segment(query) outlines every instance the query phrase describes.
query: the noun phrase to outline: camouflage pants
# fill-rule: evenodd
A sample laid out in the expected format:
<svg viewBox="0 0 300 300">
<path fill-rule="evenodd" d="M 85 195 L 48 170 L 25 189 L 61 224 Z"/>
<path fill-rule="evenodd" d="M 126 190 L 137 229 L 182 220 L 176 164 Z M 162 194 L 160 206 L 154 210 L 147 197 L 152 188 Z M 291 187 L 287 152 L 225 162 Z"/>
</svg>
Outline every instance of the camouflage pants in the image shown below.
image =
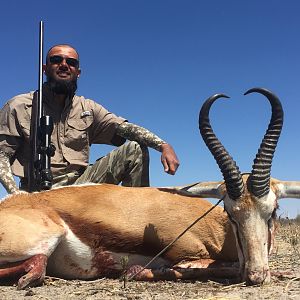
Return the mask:
<svg viewBox="0 0 300 300">
<path fill-rule="evenodd" d="M 75 185 L 87 183 L 105 183 L 118 184 L 120 183 L 124 186 L 149 186 L 149 155 L 147 147 L 144 147 L 135 142 L 129 142 L 111 151 L 105 156 L 100 158 L 93 164 L 88 166 L 82 174 L 70 173 L 54 179 L 53 187 L 76 184 Z"/>
</svg>

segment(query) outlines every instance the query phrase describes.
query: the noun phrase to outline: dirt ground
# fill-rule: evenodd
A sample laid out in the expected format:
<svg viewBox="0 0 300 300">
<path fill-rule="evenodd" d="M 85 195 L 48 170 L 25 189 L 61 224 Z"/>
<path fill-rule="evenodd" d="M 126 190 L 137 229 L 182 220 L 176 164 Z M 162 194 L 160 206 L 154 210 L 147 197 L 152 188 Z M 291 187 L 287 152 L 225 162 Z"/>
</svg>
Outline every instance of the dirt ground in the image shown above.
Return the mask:
<svg viewBox="0 0 300 300">
<path fill-rule="evenodd" d="M 99 299 L 126 299 L 135 300 L 140 299 L 151 300 L 200 299 L 268 299 L 300 299 L 300 225 L 290 224 L 280 226 L 276 238 L 275 252 L 270 256 L 270 263 L 271 271 L 277 273 L 277 275 L 273 275 L 271 283 L 266 285 L 247 287 L 243 283 L 237 284 L 223 284 L 210 281 L 206 282 L 134 282 L 129 282 L 124 285 L 120 280 L 101 279 L 93 281 L 80 281 L 76 280 L 70 281 L 47 277 L 44 285 L 40 287 L 32 288 L 21 291 L 17 291 L 16 286 L 0 286 L 0 299 Z"/>
</svg>

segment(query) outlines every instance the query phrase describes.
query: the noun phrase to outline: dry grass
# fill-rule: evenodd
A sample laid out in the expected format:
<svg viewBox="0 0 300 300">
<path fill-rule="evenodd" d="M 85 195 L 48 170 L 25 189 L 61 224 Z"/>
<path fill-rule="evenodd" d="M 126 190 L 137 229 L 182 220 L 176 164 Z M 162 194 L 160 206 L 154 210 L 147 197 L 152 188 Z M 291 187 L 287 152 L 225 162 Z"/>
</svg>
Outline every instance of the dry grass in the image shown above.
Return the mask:
<svg viewBox="0 0 300 300">
<path fill-rule="evenodd" d="M 166 300 L 189 299 L 269 299 L 300 299 L 300 258 L 299 254 L 300 238 L 300 224 L 294 221 L 288 220 L 280 221 L 280 225 L 277 231 L 276 238 L 275 250 L 270 259 L 270 267 L 273 274 L 277 272 L 277 275 L 272 275 L 272 280 L 270 284 L 259 286 L 245 286 L 243 283 L 234 285 L 222 284 L 210 281 L 206 282 L 185 282 L 181 281 L 175 282 L 141 282 L 129 281 L 124 288 L 124 282 L 118 280 L 102 279 L 93 281 L 63 280 L 51 277 L 47 277 L 45 284 L 41 287 L 34 288 L 23 291 L 17 291 L 15 286 L 0 286 L 0 299 L 64 299 L 89 299 L 118 300 L 122 299 L 139 300 Z M 126 261 L 124 261 L 124 267 L 126 267 Z"/>
<path fill-rule="evenodd" d="M 292 248 L 295 255 L 295 259 L 299 260 L 300 258 L 300 253 L 299 249 L 300 245 L 300 225 L 293 221 L 289 221 L 287 225 L 285 225 L 281 226 L 281 231 L 282 229 L 281 235 L 284 241 L 288 243 Z"/>
<path fill-rule="evenodd" d="M 298 266 L 300 259 L 300 224 L 294 220 L 284 219 L 286 220 L 279 220 L 279 226 L 278 231 L 276 235 L 275 242 L 275 260 L 277 256 L 278 260 L 279 259 L 278 255 L 284 256 L 287 250 L 289 254 L 289 263 L 292 267 L 294 265 Z"/>
</svg>

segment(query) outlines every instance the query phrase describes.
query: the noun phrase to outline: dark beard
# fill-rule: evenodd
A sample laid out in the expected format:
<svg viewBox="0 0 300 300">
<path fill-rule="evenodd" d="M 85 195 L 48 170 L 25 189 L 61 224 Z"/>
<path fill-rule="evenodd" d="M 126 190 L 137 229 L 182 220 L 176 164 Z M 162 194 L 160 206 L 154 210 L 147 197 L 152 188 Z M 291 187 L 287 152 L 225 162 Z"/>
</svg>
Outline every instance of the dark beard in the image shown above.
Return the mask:
<svg viewBox="0 0 300 300">
<path fill-rule="evenodd" d="M 56 80 L 52 78 L 48 77 L 47 78 L 47 83 L 48 83 L 51 90 L 56 94 L 62 95 L 73 96 L 75 93 L 77 89 L 77 79 L 71 80 L 65 81 L 67 80 Z"/>
</svg>

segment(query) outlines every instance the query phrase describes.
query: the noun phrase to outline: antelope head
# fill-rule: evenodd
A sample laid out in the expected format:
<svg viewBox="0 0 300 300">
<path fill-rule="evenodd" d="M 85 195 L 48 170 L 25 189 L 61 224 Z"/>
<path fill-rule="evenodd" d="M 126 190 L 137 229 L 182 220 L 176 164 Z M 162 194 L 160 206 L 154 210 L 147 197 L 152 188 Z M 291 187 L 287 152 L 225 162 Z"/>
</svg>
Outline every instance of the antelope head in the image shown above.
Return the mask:
<svg viewBox="0 0 300 300">
<path fill-rule="evenodd" d="M 271 92 L 265 89 L 259 88 L 253 88 L 246 92 L 245 95 L 250 93 L 257 92 L 265 96 L 270 102 L 272 109 L 272 116 L 267 130 L 258 151 L 250 174 L 242 174 L 235 162 L 213 132 L 209 118 L 209 111 L 213 103 L 219 98 L 229 98 L 223 94 L 217 94 L 206 100 L 201 109 L 199 117 L 199 126 L 202 137 L 208 148 L 214 157 L 223 175 L 224 181 L 220 182 L 214 182 L 200 183 L 183 189 L 203 197 L 218 198 L 222 198 L 224 202 L 224 206 L 232 225 L 236 238 L 236 244 L 238 251 L 240 266 L 240 273 L 243 280 L 250 284 L 259 284 L 270 281 L 270 274 L 268 260 L 268 255 L 272 247 L 273 240 L 274 222 L 278 205 L 278 199 L 283 198 L 300 198 L 300 182 L 290 182 L 273 179 L 270 174 L 273 156 L 281 132 L 283 121 L 283 111 L 282 106 L 278 98 Z"/>
</svg>

